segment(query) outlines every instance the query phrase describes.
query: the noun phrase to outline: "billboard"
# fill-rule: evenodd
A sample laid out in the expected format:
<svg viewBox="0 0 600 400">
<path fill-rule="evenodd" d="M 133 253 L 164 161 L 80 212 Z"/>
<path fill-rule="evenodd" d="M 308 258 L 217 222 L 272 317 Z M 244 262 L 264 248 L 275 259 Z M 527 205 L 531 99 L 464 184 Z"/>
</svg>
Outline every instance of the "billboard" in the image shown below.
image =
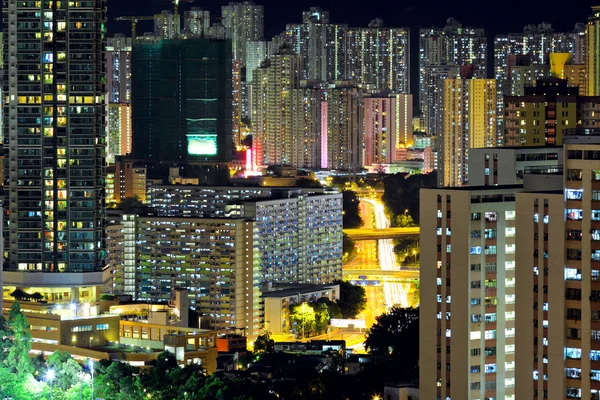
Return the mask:
<svg viewBox="0 0 600 400">
<path fill-rule="evenodd" d="M 188 134 L 187 136 L 188 142 L 187 151 L 189 155 L 201 155 L 208 156 L 217 154 L 217 135 L 207 134 Z"/>
</svg>

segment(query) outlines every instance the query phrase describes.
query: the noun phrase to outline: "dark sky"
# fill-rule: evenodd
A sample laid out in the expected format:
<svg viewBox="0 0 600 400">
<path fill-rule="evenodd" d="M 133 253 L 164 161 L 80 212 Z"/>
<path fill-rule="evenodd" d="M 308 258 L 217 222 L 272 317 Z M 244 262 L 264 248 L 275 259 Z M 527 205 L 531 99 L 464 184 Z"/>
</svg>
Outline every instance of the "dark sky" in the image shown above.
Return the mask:
<svg viewBox="0 0 600 400">
<path fill-rule="evenodd" d="M 397 0 L 260 0 L 254 2 L 265 5 L 265 30 L 268 38 L 282 31 L 287 23 L 300 23 L 301 12 L 312 6 L 319 6 L 329 11 L 332 22 L 347 23 L 352 26 L 366 26 L 371 19 L 381 16 L 387 26 L 407 26 L 414 31 L 420 27 L 435 26 L 443 26 L 446 18 L 454 17 L 466 25 L 485 27 L 491 35 L 507 32 L 521 31 L 525 24 L 532 23 L 549 22 L 558 30 L 571 30 L 576 22 L 585 22 L 590 13 L 590 5 L 600 3 L 593 0 L 571 0 L 558 2 L 557 0 L 521 0 L 517 1 L 467 0 L 458 1 L 442 0 L 405 1 Z M 171 0 L 108 0 L 109 24 L 109 32 L 129 32 L 125 22 L 119 23 L 112 21 L 116 15 L 150 15 L 163 9 L 171 9 Z M 220 6 L 227 4 L 228 0 L 196 0 L 192 5 L 209 9 L 214 16 L 220 16 Z M 140 33 L 150 30 L 151 24 L 145 25 L 140 24 Z M 181 9 L 190 8 L 189 4 L 182 4 Z"/>
</svg>

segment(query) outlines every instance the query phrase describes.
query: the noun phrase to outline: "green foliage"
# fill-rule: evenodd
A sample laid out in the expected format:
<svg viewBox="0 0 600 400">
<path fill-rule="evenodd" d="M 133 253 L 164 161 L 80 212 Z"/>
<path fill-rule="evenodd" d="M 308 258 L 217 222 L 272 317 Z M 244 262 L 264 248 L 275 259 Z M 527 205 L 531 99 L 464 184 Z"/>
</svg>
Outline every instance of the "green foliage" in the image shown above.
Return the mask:
<svg viewBox="0 0 600 400">
<path fill-rule="evenodd" d="M 342 314 L 341 309 L 338 303 L 330 300 L 328 298 L 324 297 L 323 298 L 319 298 L 316 302 L 316 304 L 322 304 L 326 306 L 327 308 L 327 312 L 330 318 L 334 318 L 337 319 L 342 318 Z"/>
<path fill-rule="evenodd" d="M 347 190 L 342 191 L 343 197 L 343 228 L 345 229 L 360 228 L 363 223 L 362 219 L 359 213 L 359 207 L 360 201 L 355 191 Z"/>
<path fill-rule="evenodd" d="M 397 257 L 399 262 L 406 262 L 410 263 L 414 262 L 414 257 L 416 253 L 417 258 L 420 253 L 419 242 L 419 238 L 416 236 L 412 237 L 406 237 L 398 238 L 394 239 L 394 251 Z"/>
<path fill-rule="evenodd" d="M 31 349 L 31 335 L 29 331 L 29 325 L 26 317 L 22 312 L 18 302 L 14 302 L 10 312 L 8 322 L 12 335 L 12 343 L 9 349 L 6 364 L 10 371 L 19 375 L 23 376 L 33 373 L 32 365 L 29 357 L 29 353 Z"/>
<path fill-rule="evenodd" d="M 343 235 L 343 261 L 347 261 L 348 259 L 352 258 L 355 253 L 356 250 L 355 243 L 348 235 L 344 234 Z"/>
<path fill-rule="evenodd" d="M 304 302 L 303 303 L 297 304 L 290 307 L 290 321 L 291 325 L 296 327 L 295 330 L 297 335 L 303 338 L 312 336 L 313 333 L 316 333 L 316 314 L 312 304 Z"/>
<path fill-rule="evenodd" d="M 394 224 L 392 224 L 396 227 L 404 228 L 409 227 L 416 227 L 417 225 L 414 221 L 412 217 L 405 212 L 401 214 L 396 216 L 394 219 Z"/>
<path fill-rule="evenodd" d="M 254 353 L 260 358 L 265 354 L 274 352 L 274 341 L 271 337 L 269 332 L 265 332 L 257 337 L 254 343 Z"/>
<path fill-rule="evenodd" d="M 115 295 L 107 294 L 101 294 L 100 299 L 100 300 L 109 301 L 115 300 L 117 297 Z"/>
<path fill-rule="evenodd" d="M 411 175 L 399 173 L 391 175 L 387 175 L 384 179 L 384 192 L 382 199 L 387 209 L 392 216 L 391 220 L 395 223 L 396 217 L 402 214 L 407 210 L 409 214 L 418 225 L 420 216 L 419 204 L 420 188 L 434 188 L 437 184 L 437 172 L 432 173 L 423 175 Z"/>
<path fill-rule="evenodd" d="M 68 352 L 55 351 L 54 353 L 49 356 L 46 362 L 47 366 L 47 369 L 54 371 L 55 375 L 53 383 L 53 386 L 63 391 L 67 391 L 71 387 L 77 385 L 80 379 L 80 375 L 82 371 L 80 364 L 75 361 Z"/>
<path fill-rule="evenodd" d="M 342 318 L 349 319 L 355 318 L 359 314 L 367 307 L 367 301 L 365 289 L 360 286 L 344 281 L 335 282 L 340 285 L 340 298 L 337 302 L 341 312 Z"/>
</svg>

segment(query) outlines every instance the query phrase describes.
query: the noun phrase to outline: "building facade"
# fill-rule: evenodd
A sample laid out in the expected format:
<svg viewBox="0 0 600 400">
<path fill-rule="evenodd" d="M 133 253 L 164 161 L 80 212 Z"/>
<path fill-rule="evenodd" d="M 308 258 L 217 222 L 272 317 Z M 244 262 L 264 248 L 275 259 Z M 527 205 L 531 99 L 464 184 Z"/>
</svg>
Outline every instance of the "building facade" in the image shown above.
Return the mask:
<svg viewBox="0 0 600 400">
<path fill-rule="evenodd" d="M 567 80 L 556 78 L 539 79 L 536 86 L 525 88 L 525 96 L 505 96 L 504 101 L 505 112 L 504 145 L 510 146 L 562 145 L 563 136 L 566 130 L 577 128 L 593 129 L 600 126 L 600 105 L 596 96 L 579 96 L 579 89 L 575 87 L 569 87 Z"/>
<path fill-rule="evenodd" d="M 585 32 L 585 66 L 587 79 L 586 84 L 586 94 L 592 96 L 596 96 L 600 95 L 600 53 L 598 50 L 600 47 L 600 6 L 592 6 L 592 16 L 590 16 Z"/>
<path fill-rule="evenodd" d="M 468 156 L 470 148 L 485 147 L 491 147 L 495 145 L 495 81 L 486 79 L 464 79 L 446 79 L 444 83 L 444 130 L 441 142 L 441 172 L 438 178 L 442 186 L 462 186 L 468 179 Z"/>
<path fill-rule="evenodd" d="M 101 284 L 101 273 L 104 263 L 104 208 L 106 102 L 105 68 L 104 64 L 106 5 L 103 0 L 80 2 L 22 2 L 11 0 L 3 3 L 4 33 L 4 92 L 9 100 L 4 109 L 4 138 L 8 146 L 8 158 L 5 170 L 5 256 L 8 262 L 4 269 L 21 272 L 5 273 L 5 282 L 22 285 L 72 286 L 76 292 L 79 286 Z"/>
<path fill-rule="evenodd" d="M 428 399 L 481 399 L 485 398 L 514 399 L 522 397 L 515 394 L 515 355 L 518 330 L 515 331 L 516 300 L 515 279 L 516 227 L 515 194 L 523 189 L 517 186 L 491 188 L 474 188 L 422 189 L 421 194 L 421 209 L 433 211 L 421 215 L 421 247 L 420 366 L 420 397 Z"/>
<path fill-rule="evenodd" d="M 485 31 L 480 28 L 463 28 L 460 22 L 450 18 L 444 28 L 428 28 L 420 30 L 419 39 L 419 62 L 420 74 L 419 88 L 420 110 L 428 110 L 428 98 L 427 93 L 434 91 L 426 74 L 426 68 L 437 66 L 455 66 L 476 65 L 474 78 L 487 78 L 487 37 Z M 439 133 L 429 131 L 430 135 Z"/>
<path fill-rule="evenodd" d="M 223 19 L 222 21 L 226 31 L 227 37 L 232 40 L 233 59 L 239 60 L 241 65 L 245 67 L 247 60 L 247 43 L 250 41 L 259 41 L 264 39 L 264 7 L 261 5 L 257 5 L 250 1 L 242 2 L 231 2 L 226 6 L 222 6 L 221 10 Z"/>
<path fill-rule="evenodd" d="M 348 28 L 345 32 L 344 38 L 345 42 L 345 59 L 344 64 L 346 79 L 357 83 L 370 84 L 379 90 L 387 90 L 399 93 L 406 94 L 410 92 L 410 53 L 409 32 L 408 28 L 385 28 L 381 20 L 377 19 L 371 22 L 367 28 Z"/>
<path fill-rule="evenodd" d="M 233 152 L 232 125 L 232 75 L 231 42 L 212 39 L 190 39 L 186 40 L 163 40 L 153 43 L 140 43 L 135 46 L 133 52 L 133 63 L 134 69 L 132 113 L 133 123 L 133 153 L 135 158 L 168 161 L 222 162 L 230 160 Z"/>
</svg>

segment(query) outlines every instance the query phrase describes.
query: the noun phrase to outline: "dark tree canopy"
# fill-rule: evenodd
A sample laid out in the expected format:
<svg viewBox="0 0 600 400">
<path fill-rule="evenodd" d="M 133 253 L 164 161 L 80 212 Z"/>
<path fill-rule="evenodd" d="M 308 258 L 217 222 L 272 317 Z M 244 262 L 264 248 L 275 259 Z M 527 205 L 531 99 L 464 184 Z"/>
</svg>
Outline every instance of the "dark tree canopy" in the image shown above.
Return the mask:
<svg viewBox="0 0 600 400">
<path fill-rule="evenodd" d="M 340 298 L 337 302 L 341 312 L 342 318 L 350 319 L 354 318 L 366 308 L 367 302 L 366 293 L 364 288 L 360 286 L 351 284 L 351 283 L 343 281 L 335 282 L 340 285 Z"/>
<path fill-rule="evenodd" d="M 343 197 L 343 209 L 344 213 L 343 218 L 343 227 L 346 229 L 360 228 L 363 223 L 362 219 L 359 213 L 359 205 L 360 201 L 358 197 L 354 191 L 348 190 L 342 191 Z"/>
<path fill-rule="evenodd" d="M 385 205 L 391 214 L 392 221 L 396 222 L 396 217 L 408 210 L 408 213 L 417 224 L 419 223 L 420 213 L 419 206 L 420 188 L 434 188 L 437 184 L 437 173 L 433 172 L 429 174 L 417 175 L 411 175 L 400 173 L 386 176 L 384 180 L 384 192 L 382 199 Z"/>
</svg>

